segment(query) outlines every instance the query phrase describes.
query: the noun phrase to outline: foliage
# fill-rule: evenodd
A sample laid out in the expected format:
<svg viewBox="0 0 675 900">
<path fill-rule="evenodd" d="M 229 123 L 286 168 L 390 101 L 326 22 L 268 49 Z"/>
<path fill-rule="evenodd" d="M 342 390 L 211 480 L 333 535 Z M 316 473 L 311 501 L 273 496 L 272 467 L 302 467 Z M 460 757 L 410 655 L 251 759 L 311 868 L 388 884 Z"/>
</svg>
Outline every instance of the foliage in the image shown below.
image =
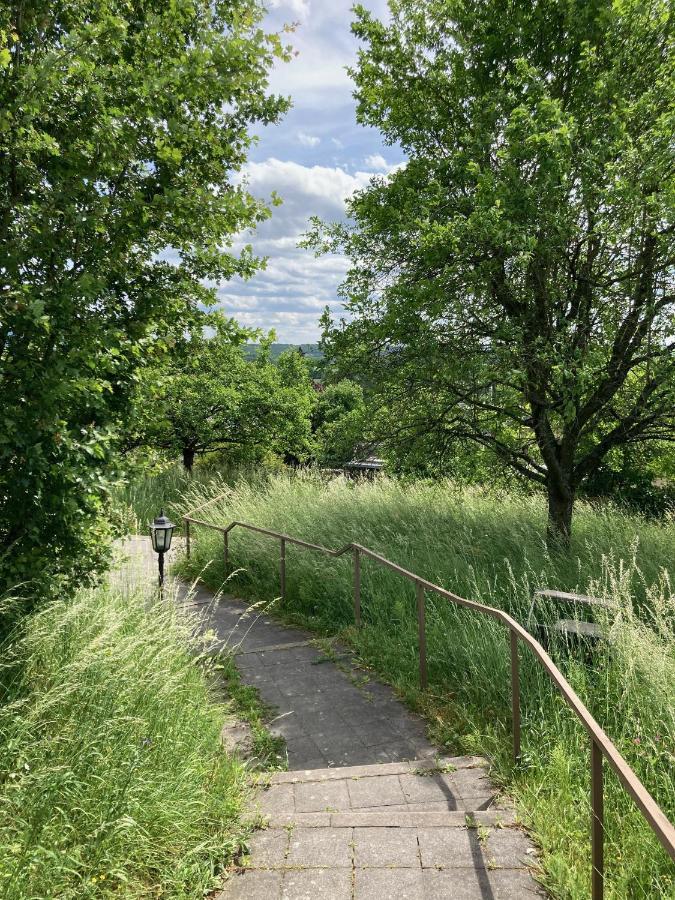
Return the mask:
<svg viewBox="0 0 675 900">
<path fill-rule="evenodd" d="M 193 483 L 208 484 L 212 482 L 214 475 L 208 466 L 196 465 L 192 473 L 188 473 L 183 466 L 172 459 L 154 471 L 146 471 L 144 467 L 128 468 L 113 489 L 111 499 L 111 512 L 120 522 L 120 533 L 148 535 L 150 524 L 162 508 L 173 522 L 178 522 L 181 510 L 184 505 L 183 497 Z"/>
<path fill-rule="evenodd" d="M 218 874 L 236 853 L 244 830 L 238 816 L 247 794 L 245 765 L 224 753 L 219 734 L 229 709 L 214 695 L 216 673 L 201 654 L 205 647 L 194 638 L 198 624 L 171 604 L 160 604 L 136 589 L 128 592 L 122 582 L 117 587 L 83 591 L 73 598 L 55 601 L 22 619 L 22 633 L 3 646 L 0 719 L 0 894 L 8 900 L 28 898 L 199 897 L 219 884 Z"/>
<path fill-rule="evenodd" d="M 615 448 L 589 477 L 583 486 L 583 494 L 588 497 L 611 496 L 619 503 L 650 516 L 662 516 L 675 512 L 675 483 L 672 479 L 673 447 L 662 447 L 654 444 L 649 447 L 625 448 Z"/>
<path fill-rule="evenodd" d="M 326 313 L 322 348 L 347 373 L 357 375 L 375 388 L 383 435 L 393 443 L 434 442 L 441 458 L 464 440 L 486 447 L 526 478 L 546 487 L 549 500 L 549 533 L 552 543 L 568 542 L 575 493 L 613 448 L 675 436 L 673 342 L 675 214 L 675 61 L 672 4 L 666 1 L 517 0 L 506 8 L 500 0 L 471 4 L 446 0 L 390 0 L 391 21 L 385 25 L 359 5 L 353 30 L 364 45 L 354 71 L 359 122 L 379 128 L 387 142 L 401 146 L 408 162 L 389 177 L 376 177 L 348 205 L 353 221 L 315 230 L 307 241 L 317 249 L 347 253 L 353 265 L 342 288 L 350 318 L 334 324 Z"/>
<path fill-rule="evenodd" d="M 269 351 L 270 358 L 274 361 L 278 359 L 281 355 L 287 352 L 296 351 L 302 355 L 307 361 L 309 367 L 310 377 L 320 379 L 323 374 L 323 355 L 320 350 L 318 344 L 311 343 L 299 344 L 294 344 L 274 342 L 269 347 Z M 255 359 L 259 352 L 263 351 L 263 346 L 255 343 L 249 343 L 243 348 L 245 354 L 248 359 Z"/>
<path fill-rule="evenodd" d="M 608 505 L 579 504 L 570 555 L 550 554 L 541 535 L 546 512 L 539 497 L 455 485 L 451 482 L 406 484 L 383 478 L 364 483 L 297 475 L 275 477 L 251 487 L 242 481 L 208 510 L 211 522 L 243 520 L 335 548 L 354 540 L 460 595 L 506 609 L 523 623 L 527 622 L 534 587 L 549 587 L 614 598 L 621 613 L 602 622 L 611 629 L 612 645 L 591 655 L 553 644 L 551 651 L 573 686 L 671 820 L 675 812 L 675 787 L 671 778 L 675 736 L 673 642 L 675 599 L 672 588 L 675 530 L 670 523 L 649 522 Z M 525 651 L 521 655 L 521 677 L 524 763 L 517 771 L 510 764 L 509 638 L 499 624 L 427 595 L 427 642 L 431 690 L 419 695 L 415 591 L 393 573 L 366 561 L 362 562 L 362 630 L 353 629 L 353 579 L 350 559 L 332 560 L 288 546 L 285 604 L 280 614 L 325 633 L 338 633 L 358 648 L 364 660 L 394 683 L 428 718 L 435 736 L 453 752 L 489 754 L 495 775 L 516 795 L 521 813 L 542 847 L 546 884 L 555 897 L 585 900 L 590 894 L 588 739 L 541 669 Z M 672 865 L 640 814 L 610 772 L 606 777 L 607 897 L 617 900 L 671 896 L 674 887 Z M 267 601 L 278 594 L 278 547 L 265 537 L 237 530 L 230 534 L 230 564 L 240 570 L 234 583 L 239 592 Z M 221 536 L 198 528 L 194 536 L 192 561 L 181 561 L 181 571 L 219 586 L 223 578 Z M 194 491 L 185 501 L 195 506 L 224 489 L 221 483 Z M 539 608 L 534 617 L 540 622 L 571 614 L 569 608 Z"/>
<path fill-rule="evenodd" d="M 201 326 L 175 341 L 170 362 L 142 371 L 135 399 L 135 418 L 131 430 L 133 443 L 181 453 L 186 470 L 191 471 L 195 456 L 220 451 L 234 452 L 236 461 L 259 459 L 267 452 L 304 457 L 310 446 L 310 414 L 315 398 L 305 362 L 298 353 L 284 353 L 273 364 L 267 351 L 271 335 L 253 361 L 246 360 L 243 342 L 253 334 L 215 313 L 207 318 L 212 335 Z"/>
<path fill-rule="evenodd" d="M 33 593 L 84 577 L 93 567 L 102 545 L 98 531 L 118 425 L 127 418 L 129 394 L 137 366 L 166 350 L 165 336 L 195 322 L 199 305 L 212 303 L 213 295 L 201 282 L 251 274 L 259 264 L 248 247 L 236 255 L 228 250 L 233 235 L 265 218 L 269 211 L 235 179 L 251 144 L 250 125 L 276 122 L 288 103 L 267 93 L 267 74 L 276 57 L 288 57 L 278 35 L 265 35 L 258 25 L 263 13 L 255 0 L 149 0 L 57 0 L 48 4 L 1 4 L 0 9 L 0 272 L 0 390 L 3 402 L 0 441 L 0 586 L 31 579 Z"/>
<path fill-rule="evenodd" d="M 316 456 L 319 462 L 325 465 L 339 467 L 352 460 L 358 451 L 359 445 L 363 443 L 365 430 L 365 407 L 363 390 L 360 385 L 345 378 L 336 383 L 327 385 L 319 394 L 312 420 L 316 444 Z"/>
</svg>

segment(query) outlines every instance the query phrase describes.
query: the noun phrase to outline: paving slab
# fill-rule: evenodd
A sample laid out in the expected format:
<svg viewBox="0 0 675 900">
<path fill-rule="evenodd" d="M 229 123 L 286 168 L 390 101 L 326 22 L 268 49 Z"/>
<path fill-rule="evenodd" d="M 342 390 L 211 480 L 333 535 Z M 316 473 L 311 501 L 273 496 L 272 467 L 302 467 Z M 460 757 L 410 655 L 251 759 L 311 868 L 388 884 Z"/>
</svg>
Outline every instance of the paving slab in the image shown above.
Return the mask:
<svg viewBox="0 0 675 900">
<path fill-rule="evenodd" d="M 486 855 L 492 865 L 503 868 L 520 868 L 531 864 L 536 856 L 531 843 L 523 832 L 517 829 L 509 828 L 491 829 L 486 841 Z"/>
<path fill-rule="evenodd" d="M 349 809 L 350 805 L 348 789 L 345 781 L 331 781 L 329 782 L 315 782 L 301 783 L 295 787 L 295 808 L 297 812 L 334 811 Z"/>
<path fill-rule="evenodd" d="M 278 900 L 281 896 L 281 888 L 283 876 L 282 872 L 274 870 L 258 870 L 233 873 L 226 883 L 225 889 L 216 893 L 213 900 Z"/>
<path fill-rule="evenodd" d="M 421 871 L 413 869 L 370 868 L 356 871 L 354 883 L 354 900 L 420 900 L 423 896 L 423 877 Z"/>
<path fill-rule="evenodd" d="M 419 900 L 532 900 L 546 896 L 529 873 L 525 871 L 495 871 L 464 869 L 441 871 L 425 870 L 422 874 L 422 893 Z"/>
<path fill-rule="evenodd" d="M 392 807 L 385 807 L 375 811 L 355 810 L 351 812 L 334 813 L 330 814 L 330 827 L 364 827 L 381 828 L 385 827 L 408 828 L 467 828 L 467 822 L 465 812 L 449 811 L 398 811 L 392 812 Z M 477 824 L 485 826 L 495 826 L 497 822 L 493 814 L 479 812 L 472 814 L 472 820 Z M 503 823 L 499 822 L 499 827 L 504 827 Z"/>
<path fill-rule="evenodd" d="M 439 755 L 433 760 L 405 761 L 394 762 L 380 765 L 375 769 L 366 765 L 337 769 L 330 767 L 316 770 L 296 771 L 282 771 L 273 773 L 270 779 L 270 784 L 292 783 L 333 780 L 353 779 L 367 777 L 381 777 L 387 775 L 423 774 L 446 769 L 454 771 L 465 768 L 484 768 L 487 764 L 484 758 L 474 756 L 448 757 Z"/>
<path fill-rule="evenodd" d="M 298 827 L 292 830 L 290 838 L 290 846 L 285 865 L 294 868 L 346 868 L 351 871 L 353 858 L 352 837 L 352 829 L 322 828 L 310 828 Z"/>
<path fill-rule="evenodd" d="M 450 808 L 458 809 L 462 807 L 462 797 L 455 782 L 454 774 L 432 774 L 421 777 L 414 774 L 407 774 L 398 776 L 401 787 L 406 801 L 415 803 L 426 802 L 446 802 Z"/>
<path fill-rule="evenodd" d="M 352 874 L 351 870 L 317 869 L 310 869 L 292 872 L 286 872 L 284 876 L 281 897 L 285 900 L 352 900 Z"/>
<path fill-rule="evenodd" d="M 417 834 L 422 868 L 444 869 L 449 868 L 486 868 L 486 864 L 482 849 L 475 830 L 466 828 L 419 828 Z"/>
<path fill-rule="evenodd" d="M 284 829 L 271 829 L 255 832 L 248 841 L 248 848 L 251 859 L 251 866 L 257 868 L 279 868 L 284 866 L 289 846 L 289 832 Z"/>
<path fill-rule="evenodd" d="M 359 827 L 354 829 L 353 843 L 354 847 L 354 864 L 356 868 L 420 868 L 420 858 L 416 830 L 412 828 L 370 827 Z"/>
<path fill-rule="evenodd" d="M 405 799 L 398 775 L 383 775 L 376 778 L 357 778 L 347 781 L 347 785 L 350 801 L 351 808 L 386 806 L 405 804 Z"/>
</svg>

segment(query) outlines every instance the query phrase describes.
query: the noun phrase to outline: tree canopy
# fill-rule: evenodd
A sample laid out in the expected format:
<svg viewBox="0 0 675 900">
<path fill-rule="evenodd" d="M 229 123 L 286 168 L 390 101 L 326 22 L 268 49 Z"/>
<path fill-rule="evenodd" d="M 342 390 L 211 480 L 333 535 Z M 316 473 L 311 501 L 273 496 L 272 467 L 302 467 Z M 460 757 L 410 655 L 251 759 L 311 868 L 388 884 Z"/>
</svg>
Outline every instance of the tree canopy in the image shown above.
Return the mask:
<svg viewBox="0 0 675 900">
<path fill-rule="evenodd" d="M 176 341 L 169 362 L 148 368 L 141 373 L 135 403 L 135 419 L 132 429 L 133 441 L 155 448 L 171 450 L 182 455 L 185 468 L 191 472 L 195 456 L 223 450 L 237 460 L 254 460 L 269 452 L 285 457 L 306 458 L 310 451 L 311 439 L 310 416 L 316 398 L 305 360 L 296 352 L 284 352 L 275 363 L 270 360 L 269 349 L 273 336 L 262 342 L 254 359 L 246 359 L 244 341 L 259 335 L 213 313 L 208 319 L 209 329 L 205 331 L 203 325 Z"/>
<path fill-rule="evenodd" d="M 267 74 L 275 58 L 289 55 L 277 35 L 266 35 L 258 26 L 263 12 L 254 0 L 56 0 L 50 3 L 5 3 L 0 6 L 0 391 L 2 398 L 0 445 L 0 586 L 23 581 L 55 585 L 59 577 L 84 576 L 100 543 L 93 539 L 103 512 L 107 470 L 119 427 L 126 417 L 136 368 L 163 350 L 166 333 L 191 325 L 214 296 L 201 282 L 252 274 L 258 263 L 249 249 L 231 253 L 231 236 L 267 217 L 265 205 L 251 197 L 235 176 L 246 159 L 253 124 L 276 122 L 288 103 L 267 93 Z"/>
<path fill-rule="evenodd" d="M 353 460 L 364 440 L 365 430 L 365 413 L 364 392 L 360 385 L 347 379 L 342 379 L 333 384 L 329 384 L 319 393 L 312 419 L 314 433 L 316 457 L 319 463 L 331 467 L 340 467 Z"/>
<path fill-rule="evenodd" d="M 486 448 L 548 492 L 550 540 L 567 542 L 576 491 L 613 448 L 653 440 L 672 440 L 675 433 L 673 354 L 675 291 L 675 64 L 672 4 L 664 0 L 514 0 L 506 10 L 499 0 L 468 4 L 453 0 L 390 0 L 391 21 L 386 25 L 357 5 L 354 32 L 364 44 L 353 72 L 360 123 L 379 128 L 387 142 L 401 146 L 408 162 L 391 176 L 376 178 L 350 202 L 351 223 L 315 228 L 308 240 L 316 249 L 345 251 L 352 263 L 342 290 L 351 319 L 334 323 L 326 315 L 323 347 L 345 373 L 367 379 L 390 441 L 448 448 L 466 440 Z"/>
</svg>

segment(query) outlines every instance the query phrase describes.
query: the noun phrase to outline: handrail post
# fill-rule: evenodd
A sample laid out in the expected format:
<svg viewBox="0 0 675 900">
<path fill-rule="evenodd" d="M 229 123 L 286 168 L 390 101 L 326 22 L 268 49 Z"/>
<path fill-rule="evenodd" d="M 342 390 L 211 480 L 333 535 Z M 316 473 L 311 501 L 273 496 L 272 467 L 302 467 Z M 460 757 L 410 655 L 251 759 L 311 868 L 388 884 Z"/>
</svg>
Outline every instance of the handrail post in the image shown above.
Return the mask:
<svg viewBox="0 0 675 900">
<path fill-rule="evenodd" d="M 223 539 L 224 547 L 223 545 L 224 559 L 224 570 L 225 578 L 227 578 L 229 573 L 229 532 L 224 530 L 223 535 Z"/>
<path fill-rule="evenodd" d="M 286 542 L 284 538 L 280 538 L 280 592 L 282 601 L 285 601 L 286 591 Z"/>
<path fill-rule="evenodd" d="M 426 643 L 425 608 L 425 591 L 423 585 L 417 581 L 416 587 L 418 625 L 419 659 L 420 686 L 422 690 L 426 690 L 428 686 Z"/>
<path fill-rule="evenodd" d="M 519 665 L 519 645 L 517 633 L 511 627 L 510 632 L 511 656 L 511 688 L 512 710 L 512 727 L 513 749 L 514 762 L 518 763 L 521 753 L 521 730 L 520 707 L 520 688 Z"/>
<path fill-rule="evenodd" d="M 591 739 L 591 781 L 592 843 L 592 900 L 602 900 L 604 889 L 604 814 L 603 783 L 603 762 L 602 753 L 595 740 Z"/>
<path fill-rule="evenodd" d="M 185 525 L 186 547 L 186 553 L 187 559 L 190 559 L 191 552 L 190 529 L 190 522 L 189 518 L 185 517 L 184 519 Z"/>
<path fill-rule="evenodd" d="M 359 550 L 356 546 L 353 551 L 354 559 L 354 604 L 355 622 L 357 627 L 361 627 L 361 559 Z"/>
</svg>

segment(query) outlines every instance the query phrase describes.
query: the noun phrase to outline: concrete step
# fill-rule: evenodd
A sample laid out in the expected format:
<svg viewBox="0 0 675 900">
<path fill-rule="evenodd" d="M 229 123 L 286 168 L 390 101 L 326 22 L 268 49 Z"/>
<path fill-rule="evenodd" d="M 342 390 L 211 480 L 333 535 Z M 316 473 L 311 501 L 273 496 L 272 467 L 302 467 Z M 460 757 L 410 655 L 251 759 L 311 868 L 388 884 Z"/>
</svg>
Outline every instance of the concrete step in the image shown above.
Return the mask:
<svg viewBox="0 0 675 900">
<path fill-rule="evenodd" d="M 336 812 L 288 813 L 276 813 L 267 820 L 267 827 L 273 829 L 286 828 L 290 826 L 318 828 L 349 828 L 358 827 L 381 828 L 466 828 L 488 827 L 495 828 L 506 827 L 515 824 L 515 816 L 512 810 L 487 811 L 479 810 L 472 812 L 454 810 L 438 811 L 410 811 L 403 808 L 379 808 L 371 810 L 353 810 Z"/>
<path fill-rule="evenodd" d="M 451 772 L 455 770 L 487 767 L 487 762 L 483 757 L 471 756 L 445 757 L 357 766 L 336 767 L 278 772 L 273 774 L 269 780 L 269 784 L 294 784 L 310 782 L 318 782 L 390 775 L 419 774 L 424 777 L 435 772 Z"/>
<path fill-rule="evenodd" d="M 510 803 L 499 798 L 497 790 L 487 775 L 484 760 L 478 757 L 455 757 L 438 759 L 276 773 L 261 784 L 257 796 L 259 813 L 273 829 L 293 826 L 313 828 L 461 828 L 480 827 L 497 828 L 515 824 L 515 813 Z"/>
</svg>

